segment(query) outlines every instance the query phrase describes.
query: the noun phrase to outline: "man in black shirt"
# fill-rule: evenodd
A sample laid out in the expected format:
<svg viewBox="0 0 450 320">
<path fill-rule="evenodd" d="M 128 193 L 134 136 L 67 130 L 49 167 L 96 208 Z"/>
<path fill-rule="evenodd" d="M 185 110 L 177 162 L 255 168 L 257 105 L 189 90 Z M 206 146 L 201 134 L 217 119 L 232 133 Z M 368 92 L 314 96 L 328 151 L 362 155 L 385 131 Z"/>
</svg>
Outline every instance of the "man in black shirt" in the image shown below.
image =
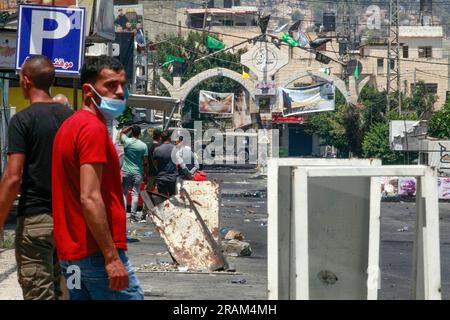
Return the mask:
<svg viewBox="0 0 450 320">
<path fill-rule="evenodd" d="M 161 138 L 162 144 L 155 149 L 153 155 L 153 162 L 157 170 L 157 174 L 156 181 L 158 192 L 162 194 L 170 196 L 175 195 L 176 191 L 176 187 L 177 173 L 175 161 L 175 147 L 171 142 L 171 136 L 169 132 L 166 131 L 162 133 Z"/>
<path fill-rule="evenodd" d="M 153 159 L 154 161 L 154 151 L 161 143 L 161 133 L 162 133 L 160 129 L 154 129 L 152 139 L 152 143 L 147 144 L 148 152 L 148 168 L 147 177 L 146 191 L 150 192 L 154 191 L 156 184 L 157 169 L 154 164 Z M 142 211 L 142 215 L 141 220 L 145 220 L 148 214 L 148 209 L 144 206 Z"/>
<path fill-rule="evenodd" d="M 122 8 L 119 8 L 118 10 L 118 14 L 117 18 L 116 18 L 114 23 L 122 27 L 122 29 L 125 29 L 127 21 L 128 23 L 129 21 Z"/>
<path fill-rule="evenodd" d="M 53 141 L 57 131 L 64 120 L 73 113 L 69 108 L 59 103 L 55 103 L 50 95 L 50 87 L 54 84 L 55 72 L 52 62 L 45 56 L 32 56 L 24 63 L 20 75 L 20 84 L 25 98 L 32 103 L 29 107 L 15 115 L 10 121 L 8 136 L 8 163 L 0 184 L 0 234 L 3 234 L 3 227 L 15 199 L 20 192 L 16 232 L 15 248 L 19 282 L 22 288 L 24 300 L 57 299 L 61 296 L 60 283 L 61 273 L 54 245 L 53 232 L 51 177 L 51 165 Z"/>
</svg>

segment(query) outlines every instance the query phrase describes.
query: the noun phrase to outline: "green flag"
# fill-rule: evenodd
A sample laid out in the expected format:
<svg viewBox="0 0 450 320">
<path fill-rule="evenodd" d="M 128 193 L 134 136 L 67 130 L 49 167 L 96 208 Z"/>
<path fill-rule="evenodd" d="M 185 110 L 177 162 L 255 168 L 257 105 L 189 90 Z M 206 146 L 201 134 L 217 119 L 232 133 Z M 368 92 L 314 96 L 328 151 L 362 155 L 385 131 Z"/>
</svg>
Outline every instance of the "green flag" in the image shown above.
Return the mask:
<svg viewBox="0 0 450 320">
<path fill-rule="evenodd" d="M 359 78 L 360 73 L 359 68 L 359 64 L 357 61 L 355 70 L 354 75 L 356 80 L 360 79 Z"/>
<path fill-rule="evenodd" d="M 287 33 L 283 32 L 285 33 L 282 33 L 281 41 L 288 43 L 289 45 L 293 47 L 297 47 L 299 45 L 298 42 Z"/>
<path fill-rule="evenodd" d="M 166 63 L 175 62 L 173 61 L 184 63 L 185 61 L 185 59 L 181 57 L 176 56 L 168 54 L 166 54 L 165 59 Z"/>
<path fill-rule="evenodd" d="M 220 50 L 225 48 L 225 44 L 222 42 L 208 35 L 206 41 L 206 47 L 210 49 L 216 49 Z"/>
</svg>

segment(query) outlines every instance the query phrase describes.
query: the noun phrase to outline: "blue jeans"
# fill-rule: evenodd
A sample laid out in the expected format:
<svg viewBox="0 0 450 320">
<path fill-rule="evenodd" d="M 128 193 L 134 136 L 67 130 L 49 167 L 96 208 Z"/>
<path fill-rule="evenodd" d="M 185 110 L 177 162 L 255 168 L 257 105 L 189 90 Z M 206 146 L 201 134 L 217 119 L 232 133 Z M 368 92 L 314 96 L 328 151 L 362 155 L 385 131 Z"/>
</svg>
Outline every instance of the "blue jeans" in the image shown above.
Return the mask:
<svg viewBox="0 0 450 320">
<path fill-rule="evenodd" d="M 127 289 L 120 291 L 116 291 L 109 288 L 109 282 L 108 275 L 105 269 L 105 263 L 103 255 L 100 253 L 95 254 L 83 259 L 71 261 L 60 260 L 61 269 L 63 274 L 66 279 L 70 298 L 70 300 L 144 300 L 144 294 L 131 264 L 128 258 L 123 250 L 119 250 L 119 256 L 128 272 L 129 280 L 129 285 Z"/>
<path fill-rule="evenodd" d="M 132 191 L 131 212 L 131 216 L 137 219 L 137 211 L 139 195 L 141 184 L 143 179 L 142 175 L 138 174 L 134 174 L 126 172 L 123 172 L 122 181 L 123 192 L 124 198 L 125 208 L 127 208 L 127 201 L 128 191 L 131 185 L 132 187 Z"/>
</svg>

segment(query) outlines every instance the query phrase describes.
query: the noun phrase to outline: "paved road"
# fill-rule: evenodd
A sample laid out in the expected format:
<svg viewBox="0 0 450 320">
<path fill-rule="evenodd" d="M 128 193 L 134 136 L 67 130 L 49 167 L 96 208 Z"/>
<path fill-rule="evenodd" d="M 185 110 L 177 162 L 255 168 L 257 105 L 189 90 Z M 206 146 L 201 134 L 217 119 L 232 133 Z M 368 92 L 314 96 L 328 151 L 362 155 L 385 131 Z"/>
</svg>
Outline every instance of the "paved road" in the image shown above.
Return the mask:
<svg viewBox="0 0 450 320">
<path fill-rule="evenodd" d="M 222 201 L 220 223 L 221 228 L 236 229 L 243 233 L 246 241 L 250 242 L 253 252 L 251 257 L 227 257 L 229 263 L 236 267 L 236 274 L 195 274 L 176 272 L 139 272 L 138 276 L 146 294 L 146 299 L 192 299 L 196 300 L 213 299 L 225 300 L 230 299 L 267 299 L 267 236 L 266 179 L 257 176 L 253 170 L 245 169 L 234 171 L 224 169 L 211 172 L 209 177 L 221 181 Z M 382 286 L 379 299 L 410 299 L 412 249 L 415 215 L 415 204 L 410 202 L 382 202 L 381 260 Z M 133 264 L 137 267 L 154 263 L 171 263 L 171 258 L 167 255 L 165 245 L 150 223 L 128 225 L 131 230 L 136 230 L 136 238 L 140 241 L 129 244 L 129 255 Z M 450 203 L 440 203 L 442 285 L 444 299 L 450 299 Z M 8 279 L 10 298 L 17 298 L 17 287 L 11 288 L 12 279 Z M 5 299 L 4 279 L 0 278 L 1 298 Z M 235 196 L 247 193 L 254 194 L 259 191 L 262 197 L 253 197 Z M 247 283 L 241 284 L 232 283 L 231 281 L 245 279 Z M 407 231 L 397 231 L 402 229 Z"/>
</svg>

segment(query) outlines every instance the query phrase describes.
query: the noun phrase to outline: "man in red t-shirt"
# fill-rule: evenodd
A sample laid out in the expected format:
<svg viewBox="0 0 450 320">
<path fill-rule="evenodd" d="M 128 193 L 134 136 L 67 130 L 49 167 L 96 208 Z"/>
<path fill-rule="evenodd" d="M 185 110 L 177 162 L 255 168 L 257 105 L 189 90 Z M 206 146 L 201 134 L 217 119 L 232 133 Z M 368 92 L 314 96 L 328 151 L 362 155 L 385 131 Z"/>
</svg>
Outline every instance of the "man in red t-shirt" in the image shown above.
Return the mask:
<svg viewBox="0 0 450 320">
<path fill-rule="evenodd" d="M 53 150 L 53 162 L 52 175 L 55 242 L 63 273 L 66 278 L 71 299 L 102 299 L 139 300 L 143 299 L 143 292 L 131 265 L 125 253 L 127 249 L 126 238 L 126 221 L 118 155 L 109 134 L 105 122 L 119 116 L 125 110 L 125 72 L 123 66 L 113 58 L 101 56 L 88 59 L 82 69 L 81 82 L 84 95 L 82 109 L 66 120 L 56 135 Z"/>
</svg>

